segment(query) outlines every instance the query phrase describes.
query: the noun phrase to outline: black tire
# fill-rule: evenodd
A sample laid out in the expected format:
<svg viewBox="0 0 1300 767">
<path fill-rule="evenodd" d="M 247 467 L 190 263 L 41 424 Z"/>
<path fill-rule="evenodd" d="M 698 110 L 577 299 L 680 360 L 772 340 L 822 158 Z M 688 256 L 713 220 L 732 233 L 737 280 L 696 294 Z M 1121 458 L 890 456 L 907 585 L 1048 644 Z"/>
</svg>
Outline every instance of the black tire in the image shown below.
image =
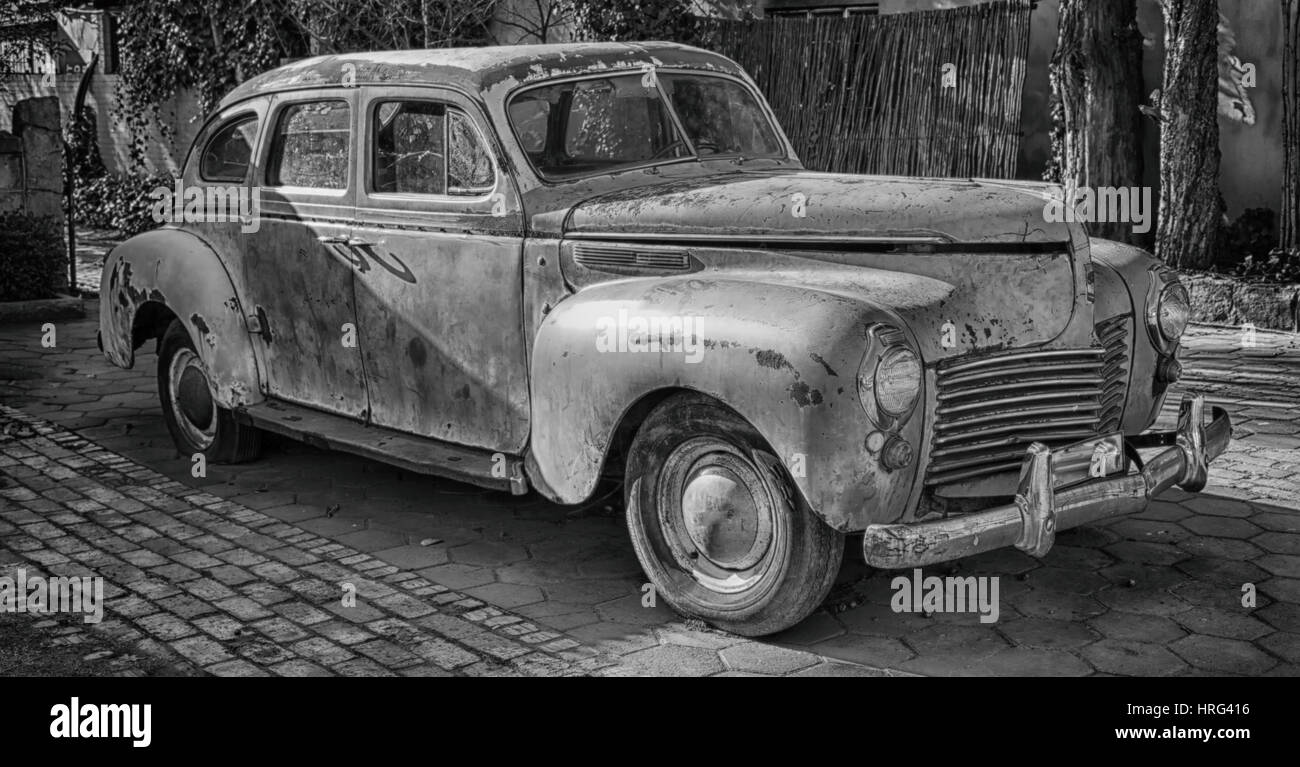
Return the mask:
<svg viewBox="0 0 1300 767">
<path fill-rule="evenodd" d="M 680 613 L 742 636 L 762 636 L 794 626 L 822 604 L 837 577 L 843 556 L 844 535 L 825 524 L 802 500 L 783 466 L 753 427 L 719 402 L 695 393 L 672 395 L 651 412 L 634 438 L 626 463 L 625 492 L 628 525 L 637 557 L 659 596 Z"/>
<path fill-rule="evenodd" d="M 202 453 L 209 463 L 240 463 L 258 458 L 261 446 L 261 430 L 236 422 L 230 410 L 220 407 L 212 398 L 205 368 L 198 361 L 197 349 L 180 320 L 173 320 L 160 340 L 157 375 L 160 399 L 166 424 L 178 451 L 186 458 Z"/>
</svg>

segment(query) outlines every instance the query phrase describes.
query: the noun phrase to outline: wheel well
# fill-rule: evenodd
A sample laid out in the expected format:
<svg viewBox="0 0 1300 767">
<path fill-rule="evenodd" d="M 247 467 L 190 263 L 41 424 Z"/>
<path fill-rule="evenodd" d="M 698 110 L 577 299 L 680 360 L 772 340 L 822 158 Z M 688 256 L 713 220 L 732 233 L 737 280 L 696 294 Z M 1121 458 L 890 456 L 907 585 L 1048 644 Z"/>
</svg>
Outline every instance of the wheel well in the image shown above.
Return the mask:
<svg viewBox="0 0 1300 767">
<path fill-rule="evenodd" d="M 675 387 L 657 390 L 644 395 L 625 411 L 614 431 L 609 443 L 601 473 L 602 480 L 611 480 L 622 482 L 628 452 L 638 430 L 653 409 L 666 399 L 676 394 L 694 390 L 684 388 Z"/>
<path fill-rule="evenodd" d="M 139 306 L 134 317 L 132 329 L 132 349 L 139 349 L 147 340 L 152 338 L 161 339 L 169 326 L 177 317 L 166 305 L 155 301 L 149 301 Z"/>
<path fill-rule="evenodd" d="M 689 393 L 709 398 L 732 412 L 747 423 L 746 419 L 726 402 L 694 389 L 683 387 L 671 387 L 653 391 L 644 395 L 625 411 L 614 431 L 607 448 L 600 479 L 622 482 L 623 478 L 627 455 L 638 431 L 652 410 L 665 400 L 676 394 Z"/>
</svg>

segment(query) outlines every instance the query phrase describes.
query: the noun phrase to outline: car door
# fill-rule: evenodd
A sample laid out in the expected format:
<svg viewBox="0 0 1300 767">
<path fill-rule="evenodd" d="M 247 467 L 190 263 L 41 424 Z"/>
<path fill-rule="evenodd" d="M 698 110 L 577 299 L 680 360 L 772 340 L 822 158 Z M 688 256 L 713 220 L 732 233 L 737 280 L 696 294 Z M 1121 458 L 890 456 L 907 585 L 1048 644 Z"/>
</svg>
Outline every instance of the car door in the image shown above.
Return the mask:
<svg viewBox="0 0 1300 767">
<path fill-rule="evenodd" d="M 356 90 L 328 89 L 275 97 L 265 141 L 258 231 L 247 235 L 243 260 L 244 284 L 249 297 L 247 308 L 263 338 L 261 346 L 268 396 L 363 420 L 369 413 L 353 292 L 354 257 L 347 243 L 351 233 L 355 204 Z"/>
<path fill-rule="evenodd" d="M 358 264 L 355 270 L 357 314 L 373 424 L 474 447 L 517 453 L 525 446 L 529 422 L 525 347 L 522 328 L 522 268 L 523 220 L 512 180 L 501 169 L 495 135 L 475 104 L 457 91 L 429 88 L 363 89 L 365 150 L 359 161 L 360 185 L 353 238 Z"/>
</svg>

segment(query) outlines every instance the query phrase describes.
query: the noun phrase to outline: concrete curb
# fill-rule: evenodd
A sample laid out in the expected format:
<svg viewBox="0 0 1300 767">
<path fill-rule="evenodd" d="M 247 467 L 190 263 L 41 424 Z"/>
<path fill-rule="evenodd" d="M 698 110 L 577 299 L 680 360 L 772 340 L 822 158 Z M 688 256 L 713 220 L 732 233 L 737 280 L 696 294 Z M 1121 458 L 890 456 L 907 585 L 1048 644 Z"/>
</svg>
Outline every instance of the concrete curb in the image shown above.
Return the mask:
<svg viewBox="0 0 1300 767">
<path fill-rule="evenodd" d="M 58 320 L 81 319 L 86 317 L 84 301 L 81 297 L 67 296 L 60 296 L 55 298 L 12 302 L 0 302 L 0 324 L 12 324 Z"/>
</svg>

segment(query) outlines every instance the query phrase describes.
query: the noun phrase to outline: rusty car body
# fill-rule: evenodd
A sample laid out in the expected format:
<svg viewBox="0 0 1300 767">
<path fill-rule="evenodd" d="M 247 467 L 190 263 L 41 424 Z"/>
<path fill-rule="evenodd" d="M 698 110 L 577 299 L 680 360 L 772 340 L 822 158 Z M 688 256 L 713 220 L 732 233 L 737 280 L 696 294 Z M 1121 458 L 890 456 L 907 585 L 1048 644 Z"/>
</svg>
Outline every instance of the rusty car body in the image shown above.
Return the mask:
<svg viewBox="0 0 1300 767">
<path fill-rule="evenodd" d="M 1045 221 L 1049 186 L 1005 181 L 836 175 L 805 170 L 751 79 L 726 57 L 672 43 L 643 43 L 434 50 L 328 56 L 290 63 L 235 88 L 199 132 L 180 179 L 188 188 L 237 183 L 260 195 L 260 222 L 185 221 L 139 235 L 112 251 L 102 277 L 101 346 L 111 362 L 129 368 L 143 343 L 157 338 L 163 410 L 181 451 L 233 462 L 255 458 L 259 433 L 268 430 L 454 479 L 574 505 L 591 498 L 603 476 L 622 479 L 632 543 L 655 588 L 677 610 L 742 634 L 766 634 L 797 623 L 824 600 L 839 568 L 846 533 L 862 533 L 865 561 L 880 568 L 910 568 L 1012 545 L 1042 557 L 1059 530 L 1136 510 L 1171 485 L 1196 491 L 1229 438 L 1228 416 L 1189 396 L 1173 432 L 1148 433 L 1174 380 L 1189 301 L 1176 275 L 1140 249 L 1089 237 L 1082 224 Z"/>
</svg>

